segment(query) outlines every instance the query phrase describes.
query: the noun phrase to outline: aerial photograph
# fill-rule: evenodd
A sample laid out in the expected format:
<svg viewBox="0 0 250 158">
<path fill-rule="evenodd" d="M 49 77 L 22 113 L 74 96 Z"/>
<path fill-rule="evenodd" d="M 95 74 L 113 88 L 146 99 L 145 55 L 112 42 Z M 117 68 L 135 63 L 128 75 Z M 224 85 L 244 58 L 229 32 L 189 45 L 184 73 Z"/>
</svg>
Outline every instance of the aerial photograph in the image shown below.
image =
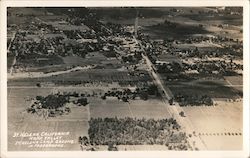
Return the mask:
<svg viewBox="0 0 250 158">
<path fill-rule="evenodd" d="M 185 151 L 196 151 L 243 150 L 243 7 L 232 7 L 221 6 L 217 7 L 7 7 L 7 93 L 8 151 Z"/>
</svg>

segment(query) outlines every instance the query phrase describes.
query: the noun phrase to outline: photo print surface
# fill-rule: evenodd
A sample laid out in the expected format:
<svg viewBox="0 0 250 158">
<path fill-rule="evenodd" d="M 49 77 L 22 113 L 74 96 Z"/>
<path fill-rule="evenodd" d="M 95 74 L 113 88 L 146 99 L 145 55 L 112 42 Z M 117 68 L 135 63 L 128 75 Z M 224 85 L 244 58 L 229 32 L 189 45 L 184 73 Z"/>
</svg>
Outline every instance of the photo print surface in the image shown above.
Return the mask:
<svg viewBox="0 0 250 158">
<path fill-rule="evenodd" d="M 7 82 L 8 146 L 8 151 L 143 151 L 158 150 L 162 151 L 227 150 L 243 150 L 243 144 L 243 45 L 243 7 L 223 7 L 77 7 L 7 7 Z"/>
</svg>

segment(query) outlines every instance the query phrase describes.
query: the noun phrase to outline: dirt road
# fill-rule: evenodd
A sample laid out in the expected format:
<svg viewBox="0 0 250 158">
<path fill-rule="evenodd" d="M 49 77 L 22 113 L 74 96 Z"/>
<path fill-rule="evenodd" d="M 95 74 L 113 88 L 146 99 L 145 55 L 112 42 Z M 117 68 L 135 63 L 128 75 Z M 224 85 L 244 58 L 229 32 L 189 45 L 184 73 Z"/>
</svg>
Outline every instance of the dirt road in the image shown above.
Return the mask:
<svg viewBox="0 0 250 158">
<path fill-rule="evenodd" d="M 152 77 L 154 82 L 163 93 L 162 97 L 167 109 L 178 122 L 181 126 L 184 131 L 188 134 L 193 134 L 194 130 L 194 128 L 189 118 L 187 117 L 182 117 L 179 115 L 183 110 L 176 101 L 173 106 L 170 106 L 168 101 L 173 97 L 173 95 L 169 88 L 162 82 L 160 75 L 156 72 L 155 71 L 154 65 L 152 63 L 149 59 L 145 50 L 140 42 L 136 39 L 138 44 L 140 45 L 145 54 L 142 54 L 143 57 L 146 62 L 147 66 L 148 66 L 148 70 Z M 206 149 L 206 145 L 205 144 L 200 137 L 196 137 L 193 136 L 189 137 L 189 142 L 193 149 L 197 148 L 200 150 L 204 150 Z"/>
</svg>

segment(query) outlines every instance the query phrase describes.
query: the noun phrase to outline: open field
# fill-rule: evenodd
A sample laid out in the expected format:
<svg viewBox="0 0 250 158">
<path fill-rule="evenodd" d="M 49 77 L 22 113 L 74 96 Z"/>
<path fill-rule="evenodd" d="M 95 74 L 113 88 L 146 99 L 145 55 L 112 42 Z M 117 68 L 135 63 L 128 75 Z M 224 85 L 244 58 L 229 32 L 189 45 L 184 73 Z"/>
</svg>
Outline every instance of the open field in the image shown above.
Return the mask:
<svg viewBox="0 0 250 158">
<path fill-rule="evenodd" d="M 218 106 L 211 106 L 187 107 L 183 107 L 184 112 L 186 117 L 190 118 L 193 125 L 196 136 L 199 136 L 203 140 L 206 147 L 210 150 L 241 150 L 243 141 L 242 133 L 242 129 L 243 119 L 242 115 L 243 107 L 242 102 L 237 102 L 231 103 L 223 101 L 217 101 Z"/>
<path fill-rule="evenodd" d="M 33 62 L 38 64 L 32 65 L 32 67 L 28 67 L 24 70 L 30 72 L 41 72 L 46 73 L 59 71 L 64 70 L 66 70 L 72 67 L 79 66 L 97 65 L 99 68 L 103 68 L 114 69 L 120 68 L 126 64 L 120 63 L 122 62 L 115 58 L 109 59 L 99 52 L 89 52 L 86 56 L 85 58 L 84 58 L 77 56 L 55 57 L 61 62 L 57 62 L 57 64 L 54 63 L 53 65 L 49 64 L 48 65 L 49 61 L 54 60 L 56 60 L 52 58 L 48 58 L 46 65 L 44 63 L 43 65 L 38 63 L 39 62 L 35 59 L 27 61 L 24 62 L 29 63 L 31 63 L 32 60 Z M 8 59 L 8 65 L 10 65 L 12 60 L 11 55 Z"/>
<path fill-rule="evenodd" d="M 226 76 L 224 77 L 227 82 L 229 82 L 229 84 L 234 85 L 243 85 L 243 76 Z"/>
<path fill-rule="evenodd" d="M 116 99 L 118 98 L 108 98 L 105 100 L 95 98 L 90 100 L 90 111 L 91 117 L 95 118 L 102 117 L 100 118 L 111 117 L 115 117 L 122 118 L 126 117 L 139 118 L 145 118 L 149 119 L 150 118 L 159 119 L 168 118 L 172 116 L 169 112 L 166 105 L 161 101 L 159 100 L 151 99 L 146 101 L 138 100 L 129 101 L 128 103 L 122 102 L 118 100 Z"/>
<path fill-rule="evenodd" d="M 105 67 L 105 66 L 109 65 L 114 67 L 115 68 L 121 67 L 123 64 L 119 60 L 115 58 L 111 59 L 109 59 L 102 54 L 104 53 L 98 52 L 91 52 L 87 54 L 85 58 L 83 58 L 76 56 L 68 56 L 63 58 L 64 62 L 67 66 L 78 65 L 82 66 L 91 65 L 96 65 Z"/>
<path fill-rule="evenodd" d="M 20 151 L 30 150 L 28 145 L 13 145 L 18 141 L 22 140 L 23 141 L 28 141 L 29 139 L 28 137 L 20 138 L 13 138 L 14 132 L 42 133 L 40 132 L 69 132 L 69 134 L 63 137 L 63 140 L 73 140 L 73 143 L 65 143 L 63 147 L 58 147 L 54 148 L 46 147 L 43 148 L 39 147 L 32 148 L 32 150 L 74 150 L 79 151 L 80 149 L 78 142 L 78 137 L 81 135 L 87 135 L 88 133 L 89 106 L 83 107 L 76 107 L 78 106 L 71 107 L 71 113 L 67 115 L 60 116 L 56 118 L 49 118 L 46 120 L 42 118 L 35 115 L 30 114 L 25 111 L 30 105 L 31 101 L 29 99 L 38 95 L 46 96 L 53 91 L 53 88 L 34 88 L 28 90 L 24 88 L 16 89 L 8 88 L 8 139 L 9 150 Z"/>
<path fill-rule="evenodd" d="M 226 81 L 227 81 L 229 85 L 234 87 L 236 89 L 241 92 L 243 92 L 243 76 L 226 76 L 224 77 Z"/>
</svg>

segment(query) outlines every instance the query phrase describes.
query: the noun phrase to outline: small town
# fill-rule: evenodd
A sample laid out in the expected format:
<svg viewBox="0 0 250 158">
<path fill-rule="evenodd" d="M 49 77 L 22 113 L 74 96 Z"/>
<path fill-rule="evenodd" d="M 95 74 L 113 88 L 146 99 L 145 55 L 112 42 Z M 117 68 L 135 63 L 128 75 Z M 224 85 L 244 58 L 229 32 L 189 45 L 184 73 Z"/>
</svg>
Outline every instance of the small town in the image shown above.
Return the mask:
<svg viewBox="0 0 250 158">
<path fill-rule="evenodd" d="M 241 150 L 243 142 L 242 132 L 243 124 L 243 7 L 164 7 L 159 8 L 127 7 L 86 7 L 10 7 L 7 11 L 7 26 L 8 112 L 9 150 L 14 151 L 31 150 L 35 151 L 48 150 L 54 145 L 53 150 L 97 151 L 175 150 L 180 151 L 187 150 L 191 151 L 204 150 Z M 42 131 L 47 132 L 69 132 L 66 140 L 72 140 L 72 143 L 47 144 L 41 143 L 31 148 L 26 145 L 14 145 L 20 138 L 11 136 L 18 131 L 37 132 Z"/>
</svg>

